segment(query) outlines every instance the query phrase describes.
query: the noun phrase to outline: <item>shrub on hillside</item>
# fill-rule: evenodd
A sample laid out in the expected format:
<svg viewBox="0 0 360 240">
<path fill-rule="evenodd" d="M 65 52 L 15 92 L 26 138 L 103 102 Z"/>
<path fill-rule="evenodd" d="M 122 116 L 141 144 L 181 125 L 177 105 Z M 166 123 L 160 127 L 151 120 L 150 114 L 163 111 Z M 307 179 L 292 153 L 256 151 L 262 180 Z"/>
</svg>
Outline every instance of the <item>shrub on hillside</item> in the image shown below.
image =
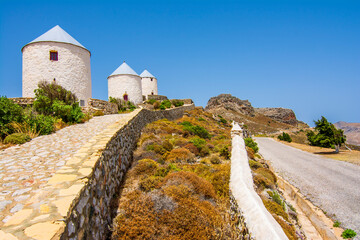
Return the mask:
<svg viewBox="0 0 360 240">
<path fill-rule="evenodd" d="M 154 174 L 159 166 L 159 164 L 153 160 L 151 159 L 142 159 L 141 161 L 140 159 L 135 167 L 135 172 L 138 174 Z"/>
<path fill-rule="evenodd" d="M 153 104 L 154 109 L 159 109 L 161 104 L 160 103 L 159 101 L 155 101 Z"/>
<path fill-rule="evenodd" d="M 176 148 L 178 149 L 173 149 L 167 157 L 166 160 L 173 163 L 176 162 L 193 162 L 195 157 L 193 153 L 191 153 L 188 149 L 184 148 Z"/>
<path fill-rule="evenodd" d="M 257 153 L 259 149 L 256 142 L 251 138 L 245 138 L 244 141 L 245 141 L 245 145 L 250 148 L 254 150 L 255 153 Z"/>
<path fill-rule="evenodd" d="M 209 132 L 203 127 L 196 125 L 194 125 L 188 121 L 185 121 L 180 124 L 184 126 L 183 127 L 184 131 L 186 131 L 190 133 L 198 136 L 205 139 L 211 139 L 211 136 Z"/>
<path fill-rule="evenodd" d="M 224 157 L 225 159 L 229 160 L 231 156 L 231 153 L 228 146 L 224 146 L 224 147 L 220 149 L 220 156 Z"/>
<path fill-rule="evenodd" d="M 278 139 L 282 141 L 292 142 L 292 140 L 289 134 L 288 134 L 284 132 L 280 135 L 278 135 Z"/>
<path fill-rule="evenodd" d="M 6 97 L 2 96 L 1 98 L 0 96 L 0 138 L 4 138 L 7 135 L 13 133 L 12 129 L 10 127 L 10 123 L 13 122 L 22 122 L 24 117 L 23 109 L 20 106 L 16 104 L 11 100 Z"/>
<path fill-rule="evenodd" d="M 171 102 L 175 107 L 179 107 L 184 105 L 184 102 L 180 100 L 172 100 Z"/>
<path fill-rule="evenodd" d="M 4 143 L 7 144 L 22 144 L 31 140 L 31 139 L 27 134 L 21 133 L 14 133 L 10 135 L 9 135 L 4 139 Z"/>
<path fill-rule="evenodd" d="M 38 89 L 35 90 L 35 96 L 34 107 L 37 112 L 41 114 L 62 118 L 64 122 L 80 123 L 85 115 L 81 112 L 81 108 L 78 103 L 75 95 L 61 86 L 55 83 L 48 83 L 43 81 L 38 84 Z"/>
<path fill-rule="evenodd" d="M 162 105 L 163 106 L 166 108 L 171 108 L 172 104 L 169 100 L 164 100 L 161 102 L 160 109 Z"/>
</svg>

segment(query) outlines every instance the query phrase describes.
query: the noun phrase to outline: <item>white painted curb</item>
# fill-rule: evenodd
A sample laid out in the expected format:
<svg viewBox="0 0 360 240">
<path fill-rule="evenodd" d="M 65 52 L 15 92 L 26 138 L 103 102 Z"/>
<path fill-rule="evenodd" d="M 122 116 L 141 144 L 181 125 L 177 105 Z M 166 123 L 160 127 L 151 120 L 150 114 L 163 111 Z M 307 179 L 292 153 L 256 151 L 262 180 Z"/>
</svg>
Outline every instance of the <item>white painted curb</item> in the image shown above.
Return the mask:
<svg viewBox="0 0 360 240">
<path fill-rule="evenodd" d="M 253 186 L 253 181 L 250 168 L 248 162 L 248 158 L 246 150 L 241 127 L 237 123 L 233 123 L 232 136 L 232 148 L 231 165 L 230 188 L 235 199 L 244 216 L 247 227 L 252 237 L 258 240 L 265 239 L 273 240 L 278 239 L 288 239 L 281 227 L 267 210 L 264 205 L 261 199 L 257 194 Z"/>
</svg>

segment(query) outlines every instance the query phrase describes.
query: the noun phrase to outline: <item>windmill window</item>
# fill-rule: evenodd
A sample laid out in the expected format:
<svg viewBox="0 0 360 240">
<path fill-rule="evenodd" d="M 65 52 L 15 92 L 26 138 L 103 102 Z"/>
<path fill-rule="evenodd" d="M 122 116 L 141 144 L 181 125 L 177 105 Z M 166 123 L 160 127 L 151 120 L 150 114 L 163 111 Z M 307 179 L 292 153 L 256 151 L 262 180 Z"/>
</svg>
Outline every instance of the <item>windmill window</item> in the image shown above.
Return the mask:
<svg viewBox="0 0 360 240">
<path fill-rule="evenodd" d="M 151 78 L 151 81 L 153 81 L 153 78 Z"/>
<path fill-rule="evenodd" d="M 85 101 L 84 100 L 80 100 L 80 106 L 85 106 Z"/>
<path fill-rule="evenodd" d="M 128 94 L 125 93 L 123 96 L 124 101 L 128 101 Z"/>
<path fill-rule="evenodd" d="M 58 52 L 56 51 L 50 51 L 50 60 L 53 61 L 58 61 Z"/>
</svg>

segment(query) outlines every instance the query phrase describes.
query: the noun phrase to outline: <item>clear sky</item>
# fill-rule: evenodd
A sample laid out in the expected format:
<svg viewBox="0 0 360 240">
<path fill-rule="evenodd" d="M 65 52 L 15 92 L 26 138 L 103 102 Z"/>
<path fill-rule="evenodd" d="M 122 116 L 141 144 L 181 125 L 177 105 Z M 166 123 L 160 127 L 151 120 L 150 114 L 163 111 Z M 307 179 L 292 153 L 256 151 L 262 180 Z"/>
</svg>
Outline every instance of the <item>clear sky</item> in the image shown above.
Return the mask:
<svg viewBox="0 0 360 240">
<path fill-rule="evenodd" d="M 125 60 L 139 75 L 145 68 L 158 78 L 159 94 L 174 98 L 192 98 L 197 106 L 206 106 L 208 99 L 221 93 L 229 93 L 241 99 L 248 99 L 254 107 L 280 107 L 293 109 L 298 119 L 313 125 L 312 121 L 324 115 L 331 122 L 344 121 L 360 123 L 360 1 L 313 1 L 281 0 L 217 1 L 206 0 L 182 1 L 175 0 L 163 1 L 16 1 L 0 0 L 0 95 L 11 97 L 20 97 L 22 85 L 22 59 L 21 48 L 56 25 L 59 25 L 83 45 L 91 51 L 92 93 L 94 98 L 107 100 L 107 77 Z"/>
</svg>

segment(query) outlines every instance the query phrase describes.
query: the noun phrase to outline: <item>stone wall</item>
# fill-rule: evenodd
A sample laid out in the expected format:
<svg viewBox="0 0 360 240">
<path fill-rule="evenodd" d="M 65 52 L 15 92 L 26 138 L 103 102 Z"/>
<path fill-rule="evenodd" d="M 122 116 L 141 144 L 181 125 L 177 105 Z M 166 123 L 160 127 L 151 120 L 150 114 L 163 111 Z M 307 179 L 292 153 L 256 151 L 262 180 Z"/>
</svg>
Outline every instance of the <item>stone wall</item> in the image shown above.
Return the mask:
<svg viewBox="0 0 360 240">
<path fill-rule="evenodd" d="M 73 200 L 65 222 L 66 226 L 61 235 L 61 239 L 105 239 L 110 232 L 110 228 L 112 224 L 112 217 L 117 209 L 116 204 L 114 206 L 114 201 L 119 194 L 121 184 L 127 171 L 131 165 L 132 161 L 132 154 L 136 147 L 137 141 L 140 136 L 142 128 L 147 124 L 160 119 L 166 118 L 172 120 L 182 117 L 184 112 L 193 109 L 195 105 L 188 105 L 174 109 L 162 111 L 151 111 L 143 109 L 116 132 L 107 143 L 100 156 L 98 157 L 86 184 L 81 190 L 77 198 Z"/>
<path fill-rule="evenodd" d="M 118 108 L 116 104 L 103 100 L 95 99 L 91 98 L 88 100 L 88 104 L 87 106 L 82 108 L 83 112 L 89 113 L 93 113 L 97 111 L 102 111 L 105 115 L 110 114 L 114 114 L 118 113 Z"/>
<path fill-rule="evenodd" d="M 23 107 L 25 107 L 29 105 L 32 105 L 34 103 L 35 99 L 36 98 L 26 97 L 20 97 L 16 98 L 8 98 L 10 99 L 17 104 Z"/>
<path fill-rule="evenodd" d="M 166 96 L 160 95 L 149 95 L 147 96 L 149 101 L 151 99 L 162 101 L 164 100 L 168 100 L 168 98 Z"/>
</svg>

